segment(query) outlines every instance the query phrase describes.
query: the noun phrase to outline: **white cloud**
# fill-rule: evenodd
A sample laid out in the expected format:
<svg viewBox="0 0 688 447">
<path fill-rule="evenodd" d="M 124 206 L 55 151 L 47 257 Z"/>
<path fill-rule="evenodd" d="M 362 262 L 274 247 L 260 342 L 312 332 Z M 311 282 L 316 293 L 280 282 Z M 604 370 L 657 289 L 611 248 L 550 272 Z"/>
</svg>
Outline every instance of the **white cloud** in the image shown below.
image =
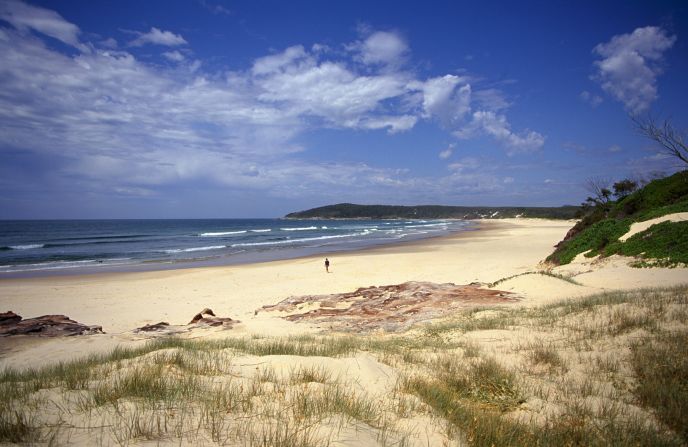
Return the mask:
<svg viewBox="0 0 688 447">
<path fill-rule="evenodd" d="M 302 45 L 296 45 L 288 48 L 280 53 L 259 58 L 254 61 L 252 71 L 254 75 L 266 75 L 279 72 L 286 67 L 295 67 L 295 63 L 300 60 L 303 61 L 310 66 L 312 66 L 314 62 L 307 54 Z"/>
<path fill-rule="evenodd" d="M 360 127 L 368 129 L 387 129 L 388 133 L 392 134 L 409 130 L 414 127 L 419 118 L 409 115 L 404 115 L 402 116 L 382 116 L 365 119 L 359 123 Z"/>
<path fill-rule="evenodd" d="M 305 132 L 322 127 L 379 130 L 395 133 L 411 130 L 419 120 L 436 118 L 454 130 L 465 125 L 464 119 L 473 117 L 471 102 L 472 88 L 467 79 L 452 75 L 424 80 L 409 72 L 389 67 L 408 52 L 403 45 L 368 45 L 368 60 L 373 65 L 363 67 L 351 59 L 313 46 L 310 51 L 299 45 L 255 60 L 250 69 L 219 74 L 204 72 L 201 62 L 176 66 L 144 63 L 129 52 L 102 47 L 116 47 L 115 39 L 102 41 L 91 52 L 71 55 L 53 49 L 18 25 L 8 21 L 15 29 L 0 24 L 0 54 L 4 55 L 0 71 L 0 150 L 17 150 L 56 160 L 52 174 L 68 179 L 70 184 L 86 184 L 125 196 L 151 197 L 157 188 L 182 182 L 204 182 L 237 190 L 250 189 L 281 197 L 379 191 L 416 197 L 420 194 L 452 194 L 501 190 L 502 179 L 485 173 L 469 172 L 475 164 L 469 159 L 460 160 L 461 167 L 442 177 L 414 177 L 411 172 L 356 163 L 319 163 L 304 160 L 299 153 L 308 149 L 297 143 Z M 154 28 L 138 38 L 139 44 L 179 45 L 186 42 L 181 36 Z M 506 136 L 494 132 L 488 133 L 518 147 L 529 137 L 508 132 Z M 185 50 L 160 52 L 160 56 L 181 62 Z M 61 35 L 65 40 L 88 47 L 77 40 L 78 27 Z M 505 117 L 497 115 L 503 128 L 510 129 Z M 63 20 L 54 12 L 50 20 Z"/>
<path fill-rule="evenodd" d="M 656 79 L 662 71 L 663 54 L 675 43 L 676 37 L 668 35 L 666 31 L 659 27 L 650 26 L 636 29 L 630 34 L 615 35 L 609 42 L 597 45 L 592 51 L 603 59 L 595 61 L 597 72 L 594 77 L 606 92 L 624 104 L 627 110 L 633 113 L 638 113 L 647 110 L 652 102 L 657 98 L 657 92 Z"/>
<path fill-rule="evenodd" d="M 423 93 L 423 108 L 426 117 L 437 117 L 445 126 L 450 127 L 461 121 L 466 114 L 470 111 L 471 93 L 471 88 L 470 84 L 465 83 L 465 79 L 454 75 L 447 75 L 427 80 L 420 87 Z"/>
<path fill-rule="evenodd" d="M 363 41 L 356 44 L 351 47 L 359 52 L 358 59 L 365 64 L 374 65 L 379 64 L 397 66 L 404 62 L 408 52 L 408 45 L 398 33 L 379 31 L 373 33 Z"/>
<path fill-rule="evenodd" d="M 453 154 L 453 150 L 455 146 L 454 144 L 450 144 L 447 148 L 439 153 L 439 158 L 442 159 L 447 159 Z"/>
<path fill-rule="evenodd" d="M 254 63 L 252 72 L 258 76 L 252 82 L 261 89 L 258 98 L 263 102 L 287 105 L 290 113 L 310 115 L 323 119 L 327 125 L 349 128 L 374 128 L 389 127 L 393 131 L 407 130 L 415 124 L 416 119 L 400 116 L 392 120 L 388 117 L 379 116 L 375 118 L 367 115 L 381 108 L 381 102 L 397 98 L 405 94 L 407 81 L 403 74 L 394 73 L 364 76 L 348 69 L 344 63 L 329 61 L 318 61 L 314 55 L 306 52 L 302 46 L 288 48 L 282 53 L 259 59 Z M 380 126 L 381 119 L 387 123 Z"/>
<path fill-rule="evenodd" d="M 178 51 L 174 50 L 176 51 L 167 52 L 163 52 L 162 55 L 169 60 L 175 62 L 181 62 L 185 60 L 186 59 L 184 55 Z"/>
<path fill-rule="evenodd" d="M 487 88 L 489 89 L 478 90 L 472 93 L 472 97 L 480 107 L 482 109 L 494 111 L 506 110 L 511 105 L 504 96 L 502 92 L 494 88 Z"/>
<path fill-rule="evenodd" d="M 453 133 L 459 138 L 470 138 L 480 134 L 486 134 L 491 136 L 506 146 L 510 156 L 516 153 L 532 152 L 539 149 L 544 145 L 545 137 L 539 133 L 534 131 L 526 130 L 518 134 L 511 131 L 510 126 L 505 116 L 487 111 L 477 111 L 472 114 L 472 119 L 465 127 Z"/>
<path fill-rule="evenodd" d="M 116 49 L 118 46 L 118 42 L 113 38 L 108 38 L 100 42 L 100 45 L 105 48 L 112 49 Z"/>
<path fill-rule="evenodd" d="M 187 42 L 181 35 L 168 31 L 164 31 L 152 26 L 150 31 L 146 33 L 141 33 L 136 39 L 129 43 L 130 46 L 136 47 L 149 44 L 167 46 L 178 46 L 187 44 Z"/>
<path fill-rule="evenodd" d="M 421 92 L 423 116 L 427 118 L 437 118 L 445 128 L 451 130 L 454 136 L 461 139 L 468 139 L 483 135 L 488 135 L 494 138 L 507 148 L 509 155 L 520 152 L 531 152 L 540 149 L 544 144 L 544 136 L 537 132 L 528 130 L 518 133 L 511 131 L 510 125 L 505 115 L 497 112 L 508 107 L 508 103 L 497 89 L 485 89 L 474 92 L 468 78 L 454 75 L 446 75 L 421 82 L 415 81 L 410 83 L 408 87 Z"/>
<path fill-rule="evenodd" d="M 7 21 L 19 30 L 23 31 L 32 30 L 54 38 L 81 51 L 86 52 L 90 51 L 89 47 L 79 41 L 79 37 L 80 31 L 78 27 L 62 18 L 57 12 L 39 7 L 32 6 L 20 1 L 12 0 L 0 2 L 0 19 Z"/>
</svg>

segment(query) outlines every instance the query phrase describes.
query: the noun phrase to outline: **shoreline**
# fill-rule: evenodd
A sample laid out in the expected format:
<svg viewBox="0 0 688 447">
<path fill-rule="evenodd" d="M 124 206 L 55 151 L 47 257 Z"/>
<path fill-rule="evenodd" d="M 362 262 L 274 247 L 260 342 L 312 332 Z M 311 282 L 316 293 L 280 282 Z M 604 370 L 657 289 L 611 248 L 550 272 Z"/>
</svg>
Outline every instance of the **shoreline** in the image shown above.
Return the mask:
<svg viewBox="0 0 688 447">
<path fill-rule="evenodd" d="M 290 322 L 275 314 L 254 311 L 291 297 L 348 293 L 363 287 L 394 285 L 411 281 L 464 285 L 475 283 L 485 284 L 511 277 L 494 289 L 518 295 L 519 301 L 508 305 L 530 307 L 607 291 L 687 283 L 684 269 L 632 269 L 622 260 L 608 259 L 595 266 L 589 260 L 555 268 L 552 273 L 575 276 L 576 284 L 553 277 L 532 273 L 542 269 L 539 264 L 552 250 L 552 246 L 562 239 L 573 223 L 539 219 L 506 219 L 498 221 L 478 221 L 478 229 L 449 235 L 354 251 L 321 254 L 293 259 L 250 264 L 139 272 L 0 279 L 0 301 L 4 311 L 13 311 L 26 319 L 48 314 L 62 314 L 85 325 L 100 325 L 106 334 L 51 339 L 25 340 L 0 339 L 0 367 L 27 367 L 65 360 L 122 346 L 138 345 L 150 339 L 151 335 L 133 333 L 135 328 L 164 321 L 174 325 L 186 325 L 201 309 L 210 308 L 220 317 L 229 317 L 240 322 L 230 330 L 198 330 L 188 336 L 196 337 L 282 336 L 323 332 L 317 324 Z M 331 260 L 330 273 L 326 274 L 322 261 L 326 256 Z"/>
<path fill-rule="evenodd" d="M 26 318 L 49 314 L 63 314 L 84 324 L 101 325 L 106 333 L 124 333 L 147 324 L 168 321 L 172 324 L 184 324 L 203 308 L 208 307 L 220 315 L 238 319 L 244 323 L 232 333 L 260 334 L 265 332 L 262 318 L 253 318 L 256 309 L 292 296 L 350 292 L 360 287 L 394 284 L 412 281 L 465 284 L 473 282 L 488 282 L 525 271 L 541 260 L 549 253 L 552 243 L 556 243 L 571 226 L 570 222 L 538 220 L 480 222 L 477 230 L 459 232 L 449 235 L 360 250 L 334 253 L 329 252 L 292 259 L 249 264 L 134 272 L 107 272 L 92 274 L 0 279 L 0 293 L 4 310 L 11 310 Z M 279 332 L 301 331 L 303 326 L 284 322 Z M 532 236 L 545 230 L 554 234 L 544 238 L 537 236 L 539 247 L 533 246 Z M 331 273 L 326 275 L 322 262 L 326 256 L 331 260 Z M 504 249 L 512 253 L 504 257 Z"/>
<path fill-rule="evenodd" d="M 498 223 L 491 220 L 473 220 L 474 227 L 452 232 L 448 234 L 418 238 L 411 240 L 401 240 L 394 242 L 337 250 L 322 251 L 315 254 L 305 254 L 282 258 L 232 263 L 210 263 L 204 266 L 202 262 L 196 263 L 182 261 L 169 263 L 155 263 L 149 268 L 138 268 L 148 264 L 131 264 L 137 268 L 122 270 L 105 270 L 85 272 L 75 267 L 72 271 L 61 271 L 53 273 L 46 273 L 31 271 L 24 275 L 0 275 L 0 285 L 7 282 L 20 281 L 49 281 L 55 279 L 72 279 L 83 280 L 104 278 L 102 279 L 110 279 L 128 275 L 166 273 L 170 274 L 206 270 L 222 270 L 228 268 L 236 268 L 266 265 L 276 263 L 288 263 L 292 261 L 321 260 L 326 257 L 347 256 L 360 256 L 368 254 L 384 253 L 388 252 L 405 253 L 415 246 L 429 246 L 449 241 L 483 231 L 506 229 L 511 225 L 507 222 Z"/>
<path fill-rule="evenodd" d="M 336 253 L 350 253 L 375 249 L 392 246 L 410 244 L 436 238 L 449 237 L 459 233 L 474 231 L 480 227 L 482 220 L 448 219 L 442 219 L 442 221 L 466 222 L 466 227 L 450 230 L 442 234 L 434 235 L 411 235 L 407 238 L 394 240 L 389 239 L 356 240 L 346 245 L 289 247 L 277 250 L 258 251 L 234 253 L 230 255 L 209 257 L 204 259 L 152 260 L 142 259 L 138 262 L 115 264 L 90 265 L 75 267 L 62 267 L 8 271 L 0 272 L 0 281 L 8 279 L 24 279 L 50 277 L 95 275 L 114 273 L 129 273 L 221 267 L 256 264 L 277 261 L 284 261 L 304 258 L 314 256 L 325 256 Z M 360 219 L 340 219 L 344 220 L 362 220 Z M 310 220 L 308 219 L 290 219 L 294 220 Z"/>
</svg>

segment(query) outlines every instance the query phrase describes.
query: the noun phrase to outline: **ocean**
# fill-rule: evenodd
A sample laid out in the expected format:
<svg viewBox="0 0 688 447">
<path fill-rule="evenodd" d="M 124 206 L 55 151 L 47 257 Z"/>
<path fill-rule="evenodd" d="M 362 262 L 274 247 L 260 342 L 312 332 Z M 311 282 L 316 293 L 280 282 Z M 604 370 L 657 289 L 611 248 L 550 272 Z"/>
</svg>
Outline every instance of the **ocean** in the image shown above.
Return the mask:
<svg viewBox="0 0 688 447">
<path fill-rule="evenodd" d="M 153 270 L 199 266 L 235 264 L 293 258 L 306 255 L 344 251 L 443 235 L 472 228 L 469 222 L 457 220 L 295 220 L 273 219 L 171 219 L 167 220 L 62 220 L 0 221 L 0 277 L 34 276 L 115 271 Z"/>
</svg>

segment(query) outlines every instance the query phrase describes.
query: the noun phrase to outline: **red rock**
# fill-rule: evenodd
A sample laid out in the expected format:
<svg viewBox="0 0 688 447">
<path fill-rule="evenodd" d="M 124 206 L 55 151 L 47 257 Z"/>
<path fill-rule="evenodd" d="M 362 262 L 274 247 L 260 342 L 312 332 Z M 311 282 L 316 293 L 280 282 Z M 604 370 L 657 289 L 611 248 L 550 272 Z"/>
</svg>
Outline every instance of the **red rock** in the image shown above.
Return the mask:
<svg viewBox="0 0 688 447">
<path fill-rule="evenodd" d="M 403 284 L 375 287 L 360 288 L 353 292 L 329 295 L 290 297 L 275 305 L 262 307 L 263 311 L 283 311 L 291 313 L 285 319 L 292 321 L 311 321 L 315 323 L 329 322 L 333 329 L 366 331 L 380 329 L 395 331 L 404 329 L 417 322 L 434 318 L 463 308 L 513 302 L 518 298 L 514 295 L 503 291 L 481 288 L 481 284 L 457 285 L 451 283 L 441 284 L 426 282 L 408 282 Z M 303 313 L 295 313 L 299 304 L 318 302 L 320 307 Z"/>
</svg>

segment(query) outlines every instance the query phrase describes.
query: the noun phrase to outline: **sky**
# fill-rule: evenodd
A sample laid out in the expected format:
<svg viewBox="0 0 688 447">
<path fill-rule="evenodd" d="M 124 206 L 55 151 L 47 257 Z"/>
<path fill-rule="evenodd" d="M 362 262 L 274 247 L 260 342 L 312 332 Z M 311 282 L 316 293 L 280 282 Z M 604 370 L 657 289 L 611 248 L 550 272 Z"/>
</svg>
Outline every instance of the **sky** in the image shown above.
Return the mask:
<svg viewBox="0 0 688 447">
<path fill-rule="evenodd" d="M 581 203 L 587 196 L 585 180 L 594 177 L 612 181 L 673 173 L 681 167 L 635 130 L 630 116 L 655 116 L 688 131 L 688 1 L 533 2 L 286 1 L 150 0 L 36 1 L 0 0 L 0 219 L 281 217 L 287 213 L 333 203 L 552 206 Z"/>
</svg>

